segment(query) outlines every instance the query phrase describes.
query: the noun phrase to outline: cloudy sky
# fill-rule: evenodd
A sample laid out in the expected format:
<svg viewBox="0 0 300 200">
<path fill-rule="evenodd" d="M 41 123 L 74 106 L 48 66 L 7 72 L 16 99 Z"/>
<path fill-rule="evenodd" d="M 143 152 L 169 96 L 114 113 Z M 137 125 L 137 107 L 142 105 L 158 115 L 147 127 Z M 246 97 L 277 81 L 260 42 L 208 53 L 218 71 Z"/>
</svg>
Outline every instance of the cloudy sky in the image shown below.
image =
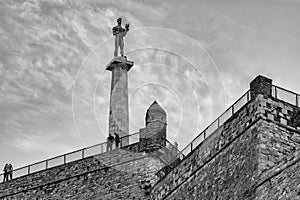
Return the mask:
<svg viewBox="0 0 300 200">
<path fill-rule="evenodd" d="M 130 24 L 130 30 L 125 40 L 125 49 L 127 57 L 136 63 L 129 73 L 130 132 L 134 133 L 144 126 L 145 111 L 155 99 L 168 112 L 168 137 L 171 142 L 177 141 L 182 148 L 204 128 L 237 99 L 249 89 L 249 82 L 260 73 L 273 79 L 273 83 L 299 93 L 300 87 L 298 79 L 300 66 L 300 0 L 253 0 L 249 1 L 235 0 L 176 0 L 152 1 L 130 0 L 126 1 L 96 0 L 0 0 L 0 7 L 0 167 L 9 161 L 15 168 L 104 141 L 107 135 L 109 97 L 111 73 L 105 70 L 106 65 L 113 57 L 113 40 L 111 29 L 116 23 L 117 17 L 122 17 L 125 22 Z"/>
</svg>

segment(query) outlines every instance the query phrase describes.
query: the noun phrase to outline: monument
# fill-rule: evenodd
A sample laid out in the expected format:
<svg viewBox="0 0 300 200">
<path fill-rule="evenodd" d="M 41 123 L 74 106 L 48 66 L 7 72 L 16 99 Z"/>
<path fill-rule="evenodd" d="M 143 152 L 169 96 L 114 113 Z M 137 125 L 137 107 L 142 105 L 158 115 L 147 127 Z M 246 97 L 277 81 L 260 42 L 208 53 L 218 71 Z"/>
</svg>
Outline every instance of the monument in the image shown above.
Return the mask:
<svg viewBox="0 0 300 200">
<path fill-rule="evenodd" d="M 127 73 L 134 64 L 133 61 L 129 61 L 125 55 L 124 57 L 124 38 L 129 30 L 129 24 L 126 24 L 124 29 L 121 25 L 123 18 L 117 18 L 118 25 L 112 28 L 113 35 L 115 36 L 115 46 L 114 57 L 111 62 L 107 65 L 106 69 L 112 72 L 111 86 L 110 99 L 109 122 L 109 134 L 117 133 L 122 139 L 121 140 L 121 146 L 126 146 L 129 142 L 129 138 L 123 138 L 122 137 L 129 135 L 129 120 L 128 97 L 128 78 Z M 118 51 L 119 47 L 121 56 L 118 56 Z"/>
<path fill-rule="evenodd" d="M 273 85 L 272 80 L 263 76 L 258 76 L 250 84 L 250 89 L 221 115 L 199 134 L 178 154 L 177 145 L 173 146 L 166 138 L 167 113 L 155 100 L 146 112 L 144 128 L 138 129 L 139 141 L 130 142 L 128 137 L 122 138 L 122 147 L 112 151 L 103 150 L 106 143 L 101 143 L 19 168 L 13 171 L 14 179 L 0 183 L 0 199 L 10 200 L 23 199 L 76 199 L 129 200 L 133 199 L 154 200 L 193 200 L 197 199 L 214 200 L 300 200 L 300 94 Z M 124 29 L 120 26 L 122 21 L 118 19 L 118 26 L 113 28 L 113 33 L 116 37 L 115 44 L 117 52 L 106 69 L 112 72 L 109 119 L 109 134 L 117 133 L 122 137 L 127 136 L 129 128 L 128 103 L 128 88 L 127 73 L 134 64 L 124 56 L 124 43 L 123 38 L 129 30 L 129 24 Z M 121 57 L 117 53 L 119 46 L 121 50 Z M 180 132 L 184 136 L 192 133 L 186 132 Z M 292 98 L 285 102 L 286 95 Z M 4 179 L 4 174 L 0 174 L 0 180 Z"/>
<path fill-rule="evenodd" d="M 120 46 L 120 52 L 122 57 L 124 57 L 124 39 L 123 39 L 126 35 L 129 30 L 129 24 L 127 24 L 125 25 L 125 29 L 121 26 L 122 22 L 122 18 L 118 18 L 117 21 L 118 25 L 114 27 L 113 26 L 112 32 L 113 30 L 113 36 L 115 36 L 115 46 L 114 57 L 117 57 L 118 55 L 118 50 Z"/>
</svg>

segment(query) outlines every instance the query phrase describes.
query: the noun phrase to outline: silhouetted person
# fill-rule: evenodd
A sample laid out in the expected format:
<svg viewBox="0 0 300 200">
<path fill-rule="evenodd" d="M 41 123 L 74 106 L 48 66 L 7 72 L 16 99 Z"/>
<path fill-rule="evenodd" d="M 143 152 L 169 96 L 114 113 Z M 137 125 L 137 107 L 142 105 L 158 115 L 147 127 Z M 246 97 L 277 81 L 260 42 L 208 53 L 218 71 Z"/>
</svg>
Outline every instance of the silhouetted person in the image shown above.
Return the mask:
<svg viewBox="0 0 300 200">
<path fill-rule="evenodd" d="M 5 164 L 4 170 L 2 171 L 4 171 L 4 175 L 3 182 L 7 182 L 8 180 L 8 164 Z"/>
<path fill-rule="evenodd" d="M 120 138 L 118 134 L 117 133 L 113 133 L 115 134 L 115 144 L 116 148 L 119 148 L 120 140 Z"/>
<path fill-rule="evenodd" d="M 13 169 L 12 164 L 8 164 L 8 168 L 7 173 L 8 179 L 12 180 L 13 174 Z"/>
<path fill-rule="evenodd" d="M 112 146 L 114 139 L 114 138 L 110 133 L 107 139 L 107 151 L 112 150 Z"/>
</svg>

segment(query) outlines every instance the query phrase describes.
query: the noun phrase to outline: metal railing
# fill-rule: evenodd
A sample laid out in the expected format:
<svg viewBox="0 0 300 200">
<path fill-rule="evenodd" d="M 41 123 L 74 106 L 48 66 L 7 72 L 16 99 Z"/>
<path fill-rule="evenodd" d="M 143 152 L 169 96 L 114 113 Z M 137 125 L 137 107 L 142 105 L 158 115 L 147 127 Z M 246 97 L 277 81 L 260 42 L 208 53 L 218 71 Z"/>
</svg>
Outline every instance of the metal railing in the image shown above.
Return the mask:
<svg viewBox="0 0 300 200">
<path fill-rule="evenodd" d="M 285 89 L 278 86 L 272 85 L 272 96 L 278 99 L 282 100 L 298 107 L 300 106 L 300 95 L 296 93 Z"/>
<path fill-rule="evenodd" d="M 180 151 L 178 153 L 174 158 L 169 161 L 169 165 L 173 162 L 178 158 L 181 160 L 189 154 L 198 146 L 212 133 L 220 127 L 227 120 L 232 116 L 242 107 L 251 100 L 251 94 L 249 89 L 245 94 L 241 97 L 231 106 L 206 128 L 194 139 L 184 148 Z M 287 90 L 278 86 L 272 85 L 272 95 L 274 98 L 282 100 L 298 107 L 300 106 L 300 94 Z"/>
<path fill-rule="evenodd" d="M 95 155 L 107 152 L 108 150 L 107 146 L 107 142 L 103 142 L 103 143 L 98 144 L 88 147 L 81 149 L 68 153 L 48 159 L 35 163 L 13 170 L 13 178 L 15 178 L 30 174 L 36 172 L 53 167 L 68 163 L 94 155 Z M 126 136 L 120 138 L 120 144 L 124 146 L 130 145 L 139 142 L 139 133 L 136 133 Z M 4 177 L 4 173 L 0 174 L 0 181 L 2 181 Z M 116 148 L 114 144 L 112 144 L 112 149 Z"/>
<path fill-rule="evenodd" d="M 191 152 L 199 145 L 211 134 L 216 130 L 222 125 L 223 125 L 226 120 L 227 120 L 232 116 L 243 106 L 248 102 L 249 102 L 251 98 L 250 94 L 250 90 L 248 90 L 245 94 L 240 97 L 237 101 L 224 112 L 214 121 L 207 127 L 195 138 L 181 151 L 181 155 L 187 156 L 190 152 Z"/>
<path fill-rule="evenodd" d="M 180 151 L 179 150 L 177 155 L 172 158 L 174 159 L 169 160 L 168 164 L 170 164 L 175 161 L 179 158 L 181 160 L 189 154 L 206 139 L 215 131 L 221 126 L 231 117 L 241 108 L 248 103 L 251 99 L 250 90 L 249 90 L 245 93 L 224 112 L 215 120 L 208 126 L 195 138 L 184 148 Z"/>
<path fill-rule="evenodd" d="M 219 117 L 214 121 L 191 142 L 184 148 L 181 151 L 182 154 L 186 156 L 187 155 L 200 144 L 212 133 L 218 128 L 244 105 L 251 100 L 250 91 L 249 89 L 244 95 L 243 95 Z M 272 85 L 272 96 L 276 98 L 292 104 L 299 107 L 300 105 L 300 95 L 294 92 L 285 89 L 278 86 Z"/>
<path fill-rule="evenodd" d="M 214 121 L 207 127 L 195 138 L 184 148 L 181 151 L 177 150 L 177 155 L 174 155 L 172 159 L 168 160 L 168 165 L 172 165 L 172 163 L 179 159 L 181 160 L 183 159 L 205 140 L 208 136 L 216 130 L 227 120 L 232 116 L 242 107 L 248 102 L 251 100 L 250 91 L 249 89 L 245 94 L 240 97 L 237 101 L 224 112 Z M 179 162 L 173 166 L 174 167 L 178 164 L 179 164 Z M 172 148 L 175 148 L 174 147 L 171 143 Z"/>
</svg>

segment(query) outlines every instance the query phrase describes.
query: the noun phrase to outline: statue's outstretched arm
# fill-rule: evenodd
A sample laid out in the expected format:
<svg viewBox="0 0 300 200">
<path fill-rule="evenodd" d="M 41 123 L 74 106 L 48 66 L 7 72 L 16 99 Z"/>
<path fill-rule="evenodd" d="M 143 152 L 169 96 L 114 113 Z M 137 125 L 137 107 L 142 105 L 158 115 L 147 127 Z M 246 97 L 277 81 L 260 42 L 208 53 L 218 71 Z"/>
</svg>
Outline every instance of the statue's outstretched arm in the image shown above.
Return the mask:
<svg viewBox="0 0 300 200">
<path fill-rule="evenodd" d="M 127 36 L 126 35 L 129 30 L 129 24 L 126 24 L 125 27 L 125 31 L 123 32 L 123 36 Z"/>
</svg>

